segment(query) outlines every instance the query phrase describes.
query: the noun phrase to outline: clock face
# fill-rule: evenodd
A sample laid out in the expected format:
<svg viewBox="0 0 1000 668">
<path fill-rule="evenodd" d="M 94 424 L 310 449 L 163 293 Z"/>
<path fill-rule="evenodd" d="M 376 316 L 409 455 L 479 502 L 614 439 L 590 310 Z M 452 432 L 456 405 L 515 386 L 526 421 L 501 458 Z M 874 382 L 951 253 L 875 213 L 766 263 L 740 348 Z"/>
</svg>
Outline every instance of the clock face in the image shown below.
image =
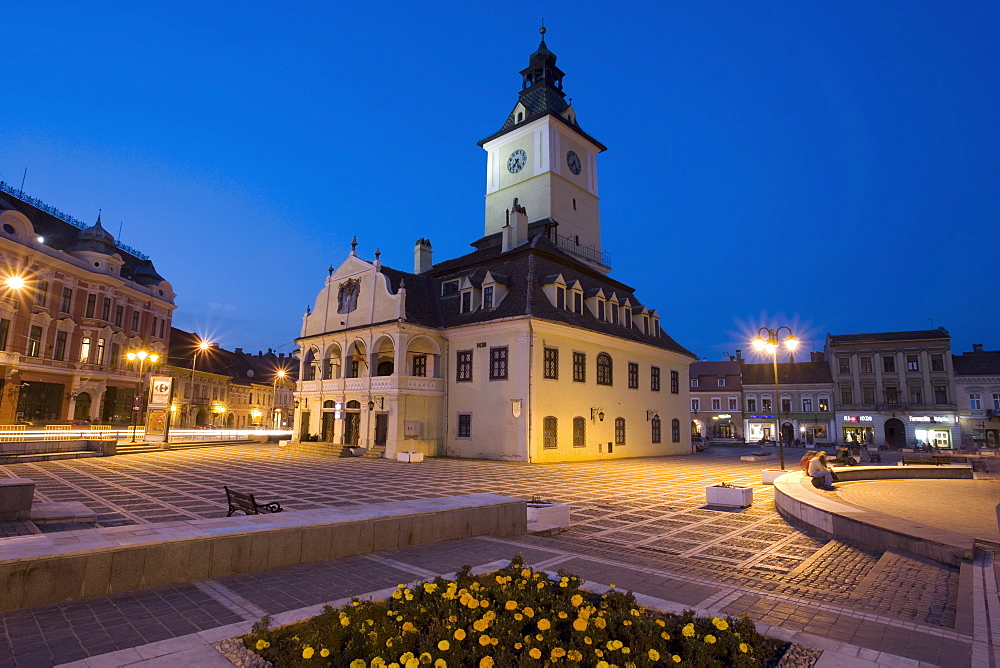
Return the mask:
<svg viewBox="0 0 1000 668">
<path fill-rule="evenodd" d="M 568 166 L 571 172 L 575 175 L 580 175 L 582 168 L 582 163 L 580 157 L 572 150 L 568 152 L 566 157 Z"/>
<path fill-rule="evenodd" d="M 520 172 L 526 164 L 527 158 L 525 151 L 521 149 L 518 149 L 511 154 L 508 160 L 507 165 L 509 172 L 514 173 Z"/>
</svg>

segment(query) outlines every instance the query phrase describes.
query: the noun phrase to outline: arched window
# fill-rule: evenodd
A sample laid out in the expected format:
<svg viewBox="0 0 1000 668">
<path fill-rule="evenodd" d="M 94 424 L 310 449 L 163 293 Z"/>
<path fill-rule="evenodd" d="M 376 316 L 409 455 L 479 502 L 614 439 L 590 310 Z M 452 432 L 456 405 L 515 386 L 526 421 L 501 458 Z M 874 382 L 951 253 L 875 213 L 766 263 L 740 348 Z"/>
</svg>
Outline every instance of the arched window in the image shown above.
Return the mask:
<svg viewBox="0 0 1000 668">
<path fill-rule="evenodd" d="M 334 401 L 332 400 L 325 400 L 323 404 L 323 408 L 328 409 L 333 409 L 334 407 Z"/>
<path fill-rule="evenodd" d="M 680 442 L 680 423 L 679 419 L 674 418 L 671 423 L 672 437 L 672 442 L 676 443 Z"/>
<path fill-rule="evenodd" d="M 346 403 L 346 408 L 352 410 L 360 410 L 361 406 L 360 402 L 356 400 L 351 400 Z"/>
<path fill-rule="evenodd" d="M 557 418 L 553 416 L 548 416 L 543 419 L 543 448 L 552 449 L 557 447 L 557 435 L 558 429 Z"/>
<path fill-rule="evenodd" d="M 626 439 L 626 432 L 625 419 L 621 417 L 615 419 L 615 445 L 625 445 Z"/>
<path fill-rule="evenodd" d="M 597 379 L 596 381 L 598 385 L 613 385 L 613 365 L 611 356 L 603 352 L 597 355 Z"/>
<path fill-rule="evenodd" d="M 394 362 L 391 360 L 383 360 L 378 363 L 376 371 L 376 376 L 389 376 L 393 374 L 394 368 Z"/>
<path fill-rule="evenodd" d="M 584 447 L 586 444 L 586 437 L 585 433 L 586 429 L 585 424 L 585 419 L 579 416 L 574 418 L 573 423 L 573 447 Z"/>
<path fill-rule="evenodd" d="M 661 422 L 659 416 L 654 416 L 651 421 L 652 439 L 652 443 L 661 443 Z"/>
</svg>

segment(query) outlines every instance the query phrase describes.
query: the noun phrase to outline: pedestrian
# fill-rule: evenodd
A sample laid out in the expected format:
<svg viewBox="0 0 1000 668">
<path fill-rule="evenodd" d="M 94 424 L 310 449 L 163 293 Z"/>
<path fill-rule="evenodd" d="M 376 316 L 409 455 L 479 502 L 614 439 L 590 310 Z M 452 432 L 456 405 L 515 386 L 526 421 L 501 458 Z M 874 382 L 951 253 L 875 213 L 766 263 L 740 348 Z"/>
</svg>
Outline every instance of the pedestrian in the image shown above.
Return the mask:
<svg viewBox="0 0 1000 668">
<path fill-rule="evenodd" d="M 809 463 L 813 457 L 814 457 L 820 452 L 811 450 L 806 452 L 800 460 L 800 465 L 804 473 L 808 474 Z"/>
<path fill-rule="evenodd" d="M 824 489 L 830 490 L 835 489 L 833 486 L 833 473 L 827 463 L 827 453 L 821 452 L 814 457 L 810 461 L 808 469 L 808 474 L 814 478 L 822 478 L 824 483 Z"/>
</svg>

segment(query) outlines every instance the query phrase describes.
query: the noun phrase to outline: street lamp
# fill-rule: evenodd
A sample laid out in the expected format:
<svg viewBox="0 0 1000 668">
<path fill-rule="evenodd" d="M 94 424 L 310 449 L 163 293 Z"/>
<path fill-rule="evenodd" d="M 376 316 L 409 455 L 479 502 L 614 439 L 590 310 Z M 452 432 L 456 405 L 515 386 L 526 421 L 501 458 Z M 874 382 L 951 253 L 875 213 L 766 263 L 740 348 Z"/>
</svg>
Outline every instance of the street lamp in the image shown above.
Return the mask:
<svg viewBox="0 0 1000 668">
<path fill-rule="evenodd" d="M 273 381 L 273 385 L 272 402 L 273 406 L 272 413 L 272 428 L 277 429 L 281 425 L 275 424 L 279 411 L 278 404 L 277 385 L 279 380 L 283 381 L 287 373 L 285 369 L 280 369 L 276 371 Z"/>
<path fill-rule="evenodd" d="M 126 356 L 129 362 L 139 361 L 139 375 L 133 400 L 133 413 L 131 442 L 135 444 L 136 438 L 136 431 L 139 412 L 143 403 L 140 399 L 140 393 L 144 378 L 143 373 L 144 365 L 148 359 L 150 364 L 156 363 L 159 359 L 159 355 L 145 350 L 141 349 L 137 351 L 128 353 Z"/>
<path fill-rule="evenodd" d="M 774 330 L 762 326 L 759 330 L 757 336 L 752 343 L 756 350 L 766 352 L 772 355 L 775 387 L 775 396 L 776 436 L 778 444 L 780 469 L 784 470 L 785 466 L 781 428 L 781 403 L 777 357 L 779 346 L 782 342 L 787 350 L 794 351 L 798 345 L 798 341 L 794 336 L 790 328 L 786 326 L 782 326 Z M 784 340 L 779 342 L 779 338 L 783 330 L 787 332 L 787 336 Z"/>
<path fill-rule="evenodd" d="M 205 353 L 211 348 L 213 344 L 204 340 L 199 340 L 195 348 L 192 360 L 191 386 L 189 399 L 189 419 L 195 410 L 195 375 L 198 358 L 199 355 Z M 197 415 L 193 418 L 197 425 Z"/>
</svg>

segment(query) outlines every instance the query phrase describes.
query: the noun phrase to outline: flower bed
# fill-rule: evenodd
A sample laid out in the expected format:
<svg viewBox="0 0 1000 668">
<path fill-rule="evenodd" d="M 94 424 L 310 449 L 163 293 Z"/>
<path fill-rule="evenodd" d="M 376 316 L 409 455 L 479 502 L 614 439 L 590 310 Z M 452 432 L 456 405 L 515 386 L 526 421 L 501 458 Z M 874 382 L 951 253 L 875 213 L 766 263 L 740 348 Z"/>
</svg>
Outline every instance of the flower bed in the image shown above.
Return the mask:
<svg viewBox="0 0 1000 668">
<path fill-rule="evenodd" d="M 641 608 L 630 592 L 590 593 L 580 588 L 584 581 L 561 571 L 558 581 L 525 567 L 518 556 L 507 567 L 487 575 L 471 576 L 468 566 L 458 573 L 454 581 L 437 580 L 420 584 L 400 585 L 389 600 L 375 602 L 355 600 L 339 609 L 326 608 L 322 614 L 307 621 L 271 630 L 266 617 L 243 640 L 246 646 L 277 666 L 324 665 L 357 668 L 417 668 L 421 666 L 473 666 L 478 668 L 550 665 L 593 666 L 599 668 L 661 666 L 766 666 L 785 647 L 784 643 L 758 634 L 749 618 L 697 618 L 691 611 L 675 616 Z"/>
</svg>

